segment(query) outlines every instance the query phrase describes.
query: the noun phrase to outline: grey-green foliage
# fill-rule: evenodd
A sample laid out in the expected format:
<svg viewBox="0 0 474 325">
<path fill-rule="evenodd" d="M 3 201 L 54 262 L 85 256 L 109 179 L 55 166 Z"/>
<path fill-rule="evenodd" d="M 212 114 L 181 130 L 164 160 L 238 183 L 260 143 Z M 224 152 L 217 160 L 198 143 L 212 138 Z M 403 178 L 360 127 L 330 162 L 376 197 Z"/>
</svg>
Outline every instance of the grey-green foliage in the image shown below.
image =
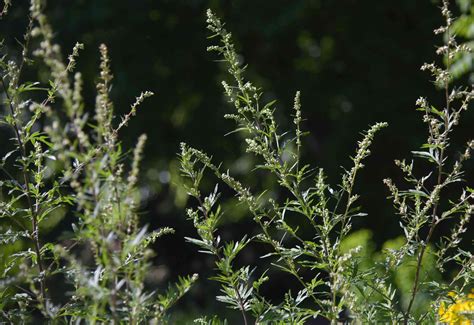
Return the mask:
<svg viewBox="0 0 474 325">
<path fill-rule="evenodd" d="M 421 69 L 430 72 L 434 82 L 444 93 L 444 101 L 438 109 L 421 96 L 417 101 L 417 109 L 423 113 L 423 121 L 427 124 L 428 138 L 419 151 L 412 151 L 420 166 L 423 161 L 430 166 L 428 173 L 422 174 L 415 172 L 414 162 L 396 161 L 409 185 L 408 189 L 401 190 L 389 179 L 384 180 L 392 195 L 393 202 L 401 221 L 406 241 L 402 247 L 387 254 L 387 269 L 397 268 L 406 258 L 416 257 L 415 276 L 412 286 L 410 299 L 404 304 L 405 309 L 400 316 L 405 322 L 426 319 L 433 321 L 433 313 L 450 290 L 461 294 L 472 286 L 474 273 L 472 252 L 458 248 L 464 234 L 474 209 L 474 190 L 465 185 L 463 166 L 471 157 L 471 152 L 474 148 L 474 141 L 470 139 L 461 153 L 452 153 L 450 139 L 456 126 L 460 123 L 461 115 L 467 110 L 474 95 L 472 88 L 454 85 L 453 79 L 452 66 L 459 55 L 471 50 L 464 44 L 458 44 L 455 38 L 454 21 L 448 6 L 448 1 L 443 1 L 442 12 L 446 24 L 434 30 L 435 34 L 444 34 L 445 43 L 436 49 L 436 53 L 444 59 L 445 66 L 441 67 L 433 63 L 423 65 Z M 444 273 L 447 263 L 455 262 L 458 266 L 456 273 L 445 283 L 421 281 L 423 260 L 430 257 L 426 255 L 432 255 L 436 260 L 438 270 Z M 411 312 L 419 293 L 427 293 L 431 295 L 433 303 L 426 310 L 412 316 Z M 438 248 L 434 251 L 429 249 L 429 245 L 433 243 L 436 230 L 443 226 L 451 227 L 451 234 L 434 243 Z"/>
<path fill-rule="evenodd" d="M 3 3 L 3 7 L 1 11 L 0 12 L 0 18 L 8 13 L 9 8 L 11 5 L 11 0 L 4 0 Z"/>
<path fill-rule="evenodd" d="M 234 85 L 223 82 L 226 95 L 236 108 L 236 113 L 225 116 L 237 122 L 239 130 L 246 132 L 247 151 L 259 156 L 263 163 L 255 168 L 267 170 L 277 178 L 278 184 L 291 194 L 280 202 L 265 193 L 255 194 L 233 177 L 229 171 L 216 166 L 206 154 L 183 144 L 181 148 L 181 162 L 183 175 L 191 180 L 187 190 L 198 202 L 198 208 L 188 210 L 188 215 L 198 230 L 199 239 L 189 239 L 207 253 L 215 255 L 218 274 L 215 279 L 222 283 L 223 296 L 218 299 L 241 311 L 245 322 L 250 318 L 263 322 L 301 323 L 320 314 L 329 319 L 337 320 L 343 308 L 357 304 L 350 288 L 360 275 L 356 272 L 352 263 L 352 251 L 342 255 L 340 249 L 341 240 L 351 231 L 351 218 L 364 215 L 354 207 L 358 197 L 353 191 L 357 173 L 363 166 L 363 161 L 370 153 L 369 148 L 376 132 L 387 125 L 379 122 L 365 132 L 352 159 L 353 165 L 343 173 L 340 185 L 333 187 L 326 183 L 324 171 L 312 169 L 309 165 L 302 165 L 299 155 L 302 133 L 300 128 L 301 116 L 299 92 L 295 98 L 294 137 L 279 131 L 274 116 L 274 102 L 260 104 L 262 92 L 243 78 L 244 67 L 239 63 L 230 35 L 212 12 L 208 11 L 208 27 L 221 44 L 207 48 L 218 52 L 228 64 L 229 71 L 234 79 Z M 239 200 L 247 206 L 255 221 L 260 227 L 260 234 L 251 238 L 244 237 L 238 242 L 222 243 L 216 233 L 219 218 L 222 213 L 217 202 L 219 195 L 218 188 L 208 196 L 200 193 L 199 184 L 206 169 L 215 174 L 221 181 L 234 190 Z M 259 287 L 269 279 L 264 272 L 254 280 L 250 265 L 234 269 L 233 262 L 238 253 L 252 240 L 262 241 L 273 248 L 273 266 L 291 275 L 300 284 L 301 290 L 295 294 L 288 292 L 282 304 L 274 305 L 259 294 Z M 312 238 L 302 238 L 290 219 L 296 217 L 301 219 L 314 230 Z M 315 271 L 312 281 L 305 280 L 302 275 L 304 270 Z"/>
<path fill-rule="evenodd" d="M 2 108 L 1 122 L 4 133 L 11 137 L 11 151 L 2 153 L 0 191 L 1 243 L 0 322 L 29 323 L 44 320 L 56 322 L 119 323 L 137 324 L 145 322 L 164 323 L 168 320 L 167 312 L 195 281 L 197 276 L 183 277 L 162 294 L 145 289 L 145 281 L 153 252 L 149 246 L 161 236 L 173 232 L 169 227 L 150 232 L 140 222 L 137 212 L 140 204 L 138 185 L 139 171 L 146 135 L 139 137 L 130 162 L 119 141 L 120 132 L 135 114 L 138 107 L 152 92 L 143 92 L 131 107 L 130 112 L 117 122 L 109 94 L 112 78 L 107 47 L 100 45 L 100 75 L 98 83 L 95 110 L 88 109 L 82 97 L 82 78 L 79 72 L 74 73 L 75 63 L 82 45 L 77 43 L 66 63 L 62 58 L 60 46 L 54 42 L 52 29 L 42 11 L 43 1 L 32 0 L 30 9 L 31 21 L 23 41 L 23 50 L 19 58 L 9 57 L 7 52 L 0 61 Z M 22 73 L 25 67 L 35 62 L 47 66 L 49 85 L 24 81 Z M 72 220 L 69 236 L 57 242 L 46 242 L 42 235 L 60 219 Z M 57 301 L 50 296 L 58 280 L 62 281 L 59 287 L 70 292 L 61 300 Z"/>
<path fill-rule="evenodd" d="M 232 172 L 213 162 L 210 155 L 182 143 L 180 153 L 182 176 L 187 179 L 186 192 L 196 200 L 197 207 L 188 209 L 187 214 L 197 230 L 198 238 L 187 238 L 190 242 L 196 244 L 202 252 L 215 256 L 216 276 L 212 279 L 220 283 L 221 293 L 216 299 L 241 312 L 242 323 L 300 324 L 319 315 L 335 323 L 343 319 L 357 323 L 432 323 L 437 320 L 440 303 L 447 300 L 448 291 L 465 292 L 473 281 L 473 253 L 458 248 L 473 210 L 474 191 L 466 186 L 447 190 L 454 183 L 463 183 L 463 163 L 469 158 L 474 142 L 469 141 L 464 152 L 459 155 L 450 153 L 450 136 L 474 94 L 471 89 L 452 86 L 451 64 L 458 54 L 468 50 L 465 46 L 457 44 L 452 33 L 453 20 L 445 0 L 441 12 L 447 23 L 434 32 L 445 35 L 445 43 L 437 51 L 447 62 L 446 68 L 426 63 L 421 69 L 430 71 L 435 78 L 435 84 L 443 89 L 447 100 L 437 109 L 422 98 L 417 101 L 417 108 L 424 112 L 423 120 L 428 125 L 428 139 L 421 149 L 413 152 L 414 160 L 396 162 L 403 172 L 406 183 L 401 191 L 389 178 L 385 180 L 398 213 L 405 239 L 398 247 L 385 250 L 383 258 L 368 268 L 358 254 L 363 247 L 344 249 L 341 245 L 350 233 L 353 217 L 363 217 L 356 204 L 359 197 L 354 191 L 354 186 L 375 135 L 387 123 L 377 123 L 364 133 L 352 159 L 353 165 L 343 172 L 340 182 L 334 186 L 327 183 L 324 171 L 304 164 L 299 160 L 302 142 L 300 94 L 296 93 L 294 105 L 294 129 L 286 132 L 280 131 L 274 117 L 274 102 L 262 103 L 262 91 L 244 78 L 245 67 L 240 63 L 229 32 L 224 29 L 223 24 L 211 11 L 207 12 L 208 28 L 219 44 L 208 47 L 210 51 L 217 52 L 226 64 L 233 82 L 222 82 L 226 96 L 235 109 L 233 113 L 224 116 L 237 122 L 237 130 L 245 135 L 246 151 L 259 157 L 260 163 L 254 168 L 266 171 L 274 177 L 286 195 L 279 197 L 265 191 L 256 192 L 232 176 Z M 233 190 L 241 204 L 245 205 L 260 230 L 254 237 L 249 234 L 237 241 L 223 242 L 218 233 L 219 220 L 224 212 L 219 205 L 220 194 L 218 184 L 211 193 L 202 193 L 201 180 L 213 174 L 223 184 Z M 277 269 L 290 275 L 300 289 L 296 292 L 288 291 L 280 304 L 270 301 L 260 294 L 260 287 L 271 281 L 266 268 L 262 270 L 235 262 L 237 255 L 255 240 L 271 246 L 272 252 L 264 257 L 270 259 L 268 268 Z M 394 284 L 393 276 L 409 264 L 416 269 L 413 278 L 408 279 L 408 299 L 401 300 L 402 294 Z M 438 268 L 449 281 L 443 281 L 425 276 L 423 266 L 427 259 L 436 259 Z M 451 219 L 452 234 L 435 245 L 433 233 L 440 225 Z M 458 264 L 457 273 L 452 277 L 444 272 L 445 265 L 453 260 Z M 429 171 L 419 177 L 414 167 L 415 163 L 422 165 L 426 161 L 429 165 Z M 422 304 L 420 296 L 431 300 L 432 304 Z M 457 198 L 452 198 L 453 191 L 459 191 Z"/>
</svg>

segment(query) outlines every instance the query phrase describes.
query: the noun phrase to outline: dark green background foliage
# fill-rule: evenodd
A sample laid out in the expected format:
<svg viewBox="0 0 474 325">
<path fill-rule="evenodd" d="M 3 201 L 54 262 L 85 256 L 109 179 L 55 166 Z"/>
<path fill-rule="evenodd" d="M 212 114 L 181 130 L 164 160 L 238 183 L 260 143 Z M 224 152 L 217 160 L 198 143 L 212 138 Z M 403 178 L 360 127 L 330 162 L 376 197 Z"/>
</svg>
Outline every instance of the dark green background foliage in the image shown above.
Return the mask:
<svg viewBox="0 0 474 325">
<path fill-rule="evenodd" d="M 239 135 L 223 136 L 235 126 L 222 116 L 231 110 L 223 97 L 220 81 L 227 78 L 223 65 L 214 62 L 215 56 L 206 52 L 205 8 L 211 8 L 222 17 L 233 34 L 243 61 L 248 65 L 248 78 L 264 89 L 267 99 L 277 99 L 277 117 L 281 126 L 291 123 L 293 98 L 296 90 L 301 90 L 304 121 L 303 128 L 311 133 L 304 140 L 303 160 L 325 168 L 331 180 L 341 174 L 340 164 L 347 166 L 360 132 L 375 121 L 387 121 L 391 125 L 378 136 L 357 188 L 362 198 L 361 203 L 368 216 L 355 221 L 356 228 L 370 228 L 377 246 L 399 235 L 398 219 L 386 197 L 388 193 L 382 182 L 383 177 L 400 178 L 400 174 L 393 164 L 393 159 L 407 157 L 422 144 L 425 130 L 414 104 L 419 95 L 441 100 L 440 94 L 435 93 L 427 75 L 419 71 L 421 63 L 434 61 L 433 43 L 439 43 L 431 31 L 442 23 L 436 2 L 405 0 L 401 1 L 309 0 L 281 1 L 127 0 L 81 0 L 71 1 L 49 0 L 46 10 L 64 54 L 69 52 L 77 40 L 86 45 L 78 61 L 78 68 L 86 79 L 86 98 L 93 108 L 94 81 L 97 74 L 99 43 L 106 43 L 110 50 L 114 77 L 112 94 L 118 113 L 125 113 L 140 90 L 150 90 L 156 94 L 144 104 L 127 129 L 123 145 L 129 149 L 140 133 L 148 133 L 142 182 L 144 201 L 142 220 L 154 228 L 166 225 L 176 228 L 176 234 L 160 240 L 158 244 L 157 268 L 150 285 L 157 285 L 180 274 L 201 273 L 201 281 L 181 305 L 192 309 L 217 308 L 214 298 L 216 293 L 206 279 L 212 268 L 212 260 L 198 254 L 192 245 L 185 243 L 183 236 L 194 236 L 193 225 L 184 218 L 186 195 L 181 189 L 176 155 L 181 140 L 213 154 L 217 161 L 224 161 L 242 175 L 248 174 L 247 184 L 269 188 L 276 181 L 259 172 L 248 172 L 255 158 L 243 152 Z M 10 13 L 1 23 L 0 32 L 13 50 L 16 46 L 12 36 L 20 37 L 27 22 L 27 6 L 15 1 Z M 224 205 L 223 238 L 229 239 L 247 232 L 252 233 L 253 222 L 244 209 L 226 210 Z M 472 132 L 472 110 L 454 135 L 465 140 Z M 53 240 L 69 229 L 71 216 L 66 216 L 46 237 Z M 241 256 L 247 262 L 257 260 L 262 247 L 255 247 Z M 283 278 L 281 288 L 267 288 L 269 294 L 277 297 L 284 291 L 285 283 Z M 474 178 L 472 162 L 466 175 L 468 182 Z M 8 136 L 2 133 L 0 145 L 6 145 Z M 37 70 L 31 68 L 30 77 L 35 79 Z"/>
</svg>

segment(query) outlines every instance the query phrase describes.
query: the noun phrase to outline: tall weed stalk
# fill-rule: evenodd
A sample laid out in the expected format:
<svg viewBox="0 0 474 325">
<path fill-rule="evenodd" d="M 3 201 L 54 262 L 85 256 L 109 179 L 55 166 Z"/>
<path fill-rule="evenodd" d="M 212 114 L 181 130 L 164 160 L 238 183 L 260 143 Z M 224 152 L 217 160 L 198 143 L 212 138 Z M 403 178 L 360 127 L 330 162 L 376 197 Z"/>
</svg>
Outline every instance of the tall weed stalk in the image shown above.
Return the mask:
<svg viewBox="0 0 474 325">
<path fill-rule="evenodd" d="M 30 7 L 30 24 L 25 34 L 20 58 L 9 56 L 6 50 L 0 61 L 2 108 L 1 122 L 5 134 L 11 137 L 11 150 L 2 153 L 0 190 L 1 244 L 0 318 L 3 323 L 29 323 L 43 320 L 53 322 L 121 323 L 140 324 L 144 322 L 163 323 L 167 321 L 169 308 L 189 289 L 197 276 L 182 277 L 163 294 L 146 289 L 146 276 L 154 254 L 150 247 L 159 237 L 174 232 L 170 227 L 148 232 L 147 226 L 141 224 L 138 214 L 140 206 L 139 179 L 140 165 L 146 140 L 145 134 L 139 137 L 130 159 L 120 142 L 120 133 L 130 121 L 143 101 L 153 94 L 148 91 L 141 93 L 131 107 L 129 113 L 117 120 L 110 96 L 110 91 L 113 80 L 107 46 L 100 45 L 100 72 L 94 109 L 90 109 L 83 98 L 83 83 L 81 73 L 75 71 L 76 61 L 83 44 L 76 44 L 67 60 L 63 60 L 60 47 L 54 41 L 52 28 L 43 12 L 44 1 L 32 0 Z M 24 80 L 24 69 L 34 64 L 46 66 L 49 84 Z M 69 233 L 61 239 L 47 240 L 47 232 L 62 218 L 68 222 Z M 67 291 L 58 294 L 58 289 Z"/>
<path fill-rule="evenodd" d="M 380 262 L 374 261 L 370 267 L 363 267 L 360 246 L 347 250 L 342 245 L 351 233 L 353 218 L 366 216 L 357 205 L 359 197 L 354 188 L 375 136 L 387 123 L 376 123 L 364 132 L 352 158 L 352 165 L 343 170 L 339 184 L 329 184 L 323 169 L 313 167 L 301 161 L 300 154 L 303 143 L 302 117 L 299 91 L 294 98 L 293 130 L 280 130 L 275 119 L 275 101 L 263 102 L 263 91 L 244 78 L 245 66 L 241 63 L 230 34 L 212 11 L 207 12 L 208 28 L 217 45 L 210 46 L 207 50 L 216 52 L 225 63 L 232 80 L 222 82 L 226 97 L 235 109 L 224 117 L 236 122 L 237 130 L 245 136 L 246 151 L 255 155 L 260 160 L 253 170 L 264 170 L 277 181 L 282 193 L 278 197 L 266 190 L 260 191 L 248 187 L 232 175 L 232 171 L 213 161 L 210 155 L 182 143 L 180 155 L 182 176 L 186 179 L 186 192 L 195 199 L 195 206 L 188 209 L 187 214 L 197 230 L 197 238 L 186 238 L 202 251 L 215 257 L 216 275 L 211 279 L 220 283 L 221 293 L 216 298 L 241 314 L 242 324 L 303 324 L 310 318 L 322 317 L 334 324 L 343 321 L 365 324 L 378 322 L 397 324 L 432 323 L 446 320 L 445 304 L 453 304 L 452 297 L 462 297 L 473 283 L 474 268 L 472 252 L 461 249 L 460 244 L 473 211 L 474 190 L 465 185 L 463 166 L 470 157 L 474 141 L 468 141 L 463 152 L 457 154 L 451 150 L 451 136 L 474 95 L 472 88 L 455 86 L 450 70 L 453 59 L 468 47 L 457 44 L 451 29 L 453 19 L 446 0 L 440 8 L 446 24 L 434 31 L 444 36 L 444 44 L 436 50 L 444 65 L 424 64 L 422 69 L 430 72 L 437 88 L 443 91 L 445 99 L 437 108 L 424 98 L 417 100 L 417 109 L 421 111 L 428 130 L 428 138 L 419 150 L 412 152 L 414 159 L 395 161 L 404 175 L 405 185 L 396 185 L 391 179 L 385 179 L 404 234 L 404 241 L 398 249 L 386 249 Z M 236 241 L 224 242 L 219 234 L 219 221 L 224 213 L 220 203 L 222 186 L 228 186 L 246 208 L 259 229 L 256 235 L 248 234 Z M 271 301 L 261 294 L 260 287 L 276 285 L 270 276 L 277 269 L 295 280 L 297 292 L 288 291 L 280 302 Z M 268 267 L 261 269 L 236 261 L 238 254 L 253 242 L 268 244 L 272 252 L 262 257 L 269 260 Z M 415 270 L 413 279 L 408 278 L 410 289 L 407 300 L 393 282 L 393 273 L 410 264 Z M 422 270 L 427 257 L 436 259 L 436 265 L 448 281 L 433 280 Z M 200 182 L 212 175 L 219 181 L 212 192 L 204 193 Z M 435 231 L 443 224 L 451 228 L 451 235 L 439 239 Z M 445 272 L 449 263 L 457 264 L 456 274 L 451 276 Z M 200 321 L 214 324 L 222 322 L 215 318 Z M 432 304 L 423 304 L 428 296 Z"/>
</svg>

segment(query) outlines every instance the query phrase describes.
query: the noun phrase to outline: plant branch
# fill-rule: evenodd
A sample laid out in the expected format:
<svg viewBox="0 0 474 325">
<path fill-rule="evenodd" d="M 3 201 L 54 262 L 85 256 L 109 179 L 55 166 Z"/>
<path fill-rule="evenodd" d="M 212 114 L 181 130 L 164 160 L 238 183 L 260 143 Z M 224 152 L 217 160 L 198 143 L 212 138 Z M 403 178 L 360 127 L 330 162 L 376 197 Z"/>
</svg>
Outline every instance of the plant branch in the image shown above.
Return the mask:
<svg viewBox="0 0 474 325">
<path fill-rule="evenodd" d="M 41 253 L 41 245 L 39 241 L 38 212 L 37 208 L 35 209 L 33 205 L 33 200 L 30 191 L 30 181 L 27 173 L 26 156 L 26 148 L 21 136 L 19 127 L 15 115 L 15 110 L 12 98 L 9 93 L 9 90 L 2 75 L 1 82 L 6 95 L 9 106 L 8 104 L 13 120 L 13 124 L 12 126 L 15 132 L 18 145 L 20 148 L 20 153 L 24 164 L 23 166 L 22 173 L 24 184 L 23 188 L 26 197 L 32 220 L 31 221 L 32 231 L 30 239 L 34 242 L 34 248 L 40 273 L 40 291 L 41 297 L 38 298 L 47 312 L 47 300 L 45 279 L 43 259 Z"/>
</svg>

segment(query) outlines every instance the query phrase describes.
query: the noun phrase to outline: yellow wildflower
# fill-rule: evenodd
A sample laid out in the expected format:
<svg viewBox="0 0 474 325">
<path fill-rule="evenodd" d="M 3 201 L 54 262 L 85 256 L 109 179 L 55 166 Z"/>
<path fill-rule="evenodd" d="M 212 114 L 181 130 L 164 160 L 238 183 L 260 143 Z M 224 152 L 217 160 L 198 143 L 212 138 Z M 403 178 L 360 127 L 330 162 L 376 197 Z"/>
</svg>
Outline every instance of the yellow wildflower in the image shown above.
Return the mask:
<svg viewBox="0 0 474 325">
<path fill-rule="evenodd" d="M 453 292 L 449 292 L 448 295 L 449 297 L 453 298 L 454 303 L 447 306 L 445 302 L 441 302 L 438 312 L 439 317 L 439 321 L 444 324 L 455 325 L 470 325 L 474 324 L 474 287 L 467 296 L 459 296 Z"/>
</svg>

